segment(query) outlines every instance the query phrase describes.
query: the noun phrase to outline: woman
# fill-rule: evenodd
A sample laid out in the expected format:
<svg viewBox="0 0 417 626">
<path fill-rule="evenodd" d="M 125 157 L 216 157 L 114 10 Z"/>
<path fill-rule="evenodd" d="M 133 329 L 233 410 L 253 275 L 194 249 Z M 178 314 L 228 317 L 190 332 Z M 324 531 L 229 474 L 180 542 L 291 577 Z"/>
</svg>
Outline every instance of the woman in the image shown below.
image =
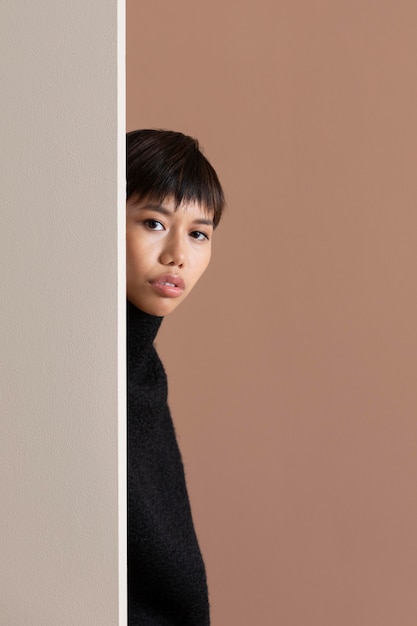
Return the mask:
<svg viewBox="0 0 417 626">
<path fill-rule="evenodd" d="M 127 194 L 126 217 L 127 281 L 128 475 L 128 609 L 130 626 L 205 626 L 209 624 L 209 606 L 205 570 L 193 524 L 182 463 L 167 402 L 167 384 L 165 372 L 153 345 L 155 337 L 164 316 L 172 312 L 188 295 L 209 264 L 213 232 L 220 220 L 225 202 L 222 189 L 215 171 L 201 152 L 195 139 L 176 132 L 157 130 L 139 130 L 127 134 Z"/>
</svg>

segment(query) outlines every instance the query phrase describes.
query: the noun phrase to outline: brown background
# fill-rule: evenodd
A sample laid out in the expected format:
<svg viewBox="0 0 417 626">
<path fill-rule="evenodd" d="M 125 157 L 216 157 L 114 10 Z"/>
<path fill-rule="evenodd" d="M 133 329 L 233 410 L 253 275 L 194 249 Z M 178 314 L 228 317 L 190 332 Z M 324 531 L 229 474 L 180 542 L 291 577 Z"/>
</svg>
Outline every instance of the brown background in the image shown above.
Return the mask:
<svg viewBox="0 0 417 626">
<path fill-rule="evenodd" d="M 127 1 L 127 129 L 146 127 L 174 128 L 197 136 L 224 184 L 228 200 L 228 212 L 217 232 L 212 267 L 189 301 L 163 324 L 158 345 L 169 374 L 171 404 L 184 457 L 195 518 L 207 565 L 214 626 L 353 626 L 414 626 L 417 622 L 417 448 L 416 213 L 417 9 L 414 1 L 261 0 L 200 3 L 191 0 L 142 2 Z"/>
</svg>

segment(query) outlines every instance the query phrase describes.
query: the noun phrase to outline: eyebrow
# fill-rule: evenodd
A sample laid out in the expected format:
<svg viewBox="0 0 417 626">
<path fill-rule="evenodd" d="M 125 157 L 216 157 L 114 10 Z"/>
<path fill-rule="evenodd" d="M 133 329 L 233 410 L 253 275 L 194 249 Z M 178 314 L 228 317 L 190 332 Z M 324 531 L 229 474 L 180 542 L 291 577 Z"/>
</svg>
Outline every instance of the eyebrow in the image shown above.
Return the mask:
<svg viewBox="0 0 417 626">
<path fill-rule="evenodd" d="M 135 210 L 152 210 L 162 214 L 169 217 L 172 216 L 173 212 L 160 205 L 152 204 L 148 204 L 143 206 L 134 206 Z M 194 220 L 193 219 L 193 223 L 201 225 L 208 225 L 214 227 L 214 223 L 212 219 L 206 218 L 198 218 Z"/>
</svg>

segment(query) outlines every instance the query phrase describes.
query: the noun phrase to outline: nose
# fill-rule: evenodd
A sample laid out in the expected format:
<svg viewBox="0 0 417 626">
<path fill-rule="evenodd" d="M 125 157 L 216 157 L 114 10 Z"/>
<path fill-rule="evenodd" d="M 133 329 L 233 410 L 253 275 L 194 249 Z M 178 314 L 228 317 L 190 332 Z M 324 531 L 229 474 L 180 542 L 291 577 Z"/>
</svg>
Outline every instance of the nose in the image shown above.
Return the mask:
<svg viewBox="0 0 417 626">
<path fill-rule="evenodd" d="M 184 264 L 184 252 L 183 245 L 180 238 L 177 234 L 173 234 L 165 240 L 165 244 L 161 252 L 160 257 L 160 262 L 164 265 L 182 267 Z"/>
</svg>

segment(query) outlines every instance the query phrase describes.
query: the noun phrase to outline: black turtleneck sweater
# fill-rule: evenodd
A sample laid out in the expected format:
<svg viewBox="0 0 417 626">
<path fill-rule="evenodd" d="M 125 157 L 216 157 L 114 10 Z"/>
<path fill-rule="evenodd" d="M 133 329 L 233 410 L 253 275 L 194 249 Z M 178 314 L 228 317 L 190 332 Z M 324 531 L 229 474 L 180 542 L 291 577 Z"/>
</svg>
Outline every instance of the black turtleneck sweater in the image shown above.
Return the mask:
<svg viewBox="0 0 417 626">
<path fill-rule="evenodd" d="M 127 364 L 128 500 L 128 626 L 207 626 L 209 622 L 209 610 L 205 570 L 194 529 L 181 458 L 167 401 L 167 382 L 165 372 L 153 344 L 156 335 L 163 318 L 146 314 L 127 302 Z"/>
</svg>

